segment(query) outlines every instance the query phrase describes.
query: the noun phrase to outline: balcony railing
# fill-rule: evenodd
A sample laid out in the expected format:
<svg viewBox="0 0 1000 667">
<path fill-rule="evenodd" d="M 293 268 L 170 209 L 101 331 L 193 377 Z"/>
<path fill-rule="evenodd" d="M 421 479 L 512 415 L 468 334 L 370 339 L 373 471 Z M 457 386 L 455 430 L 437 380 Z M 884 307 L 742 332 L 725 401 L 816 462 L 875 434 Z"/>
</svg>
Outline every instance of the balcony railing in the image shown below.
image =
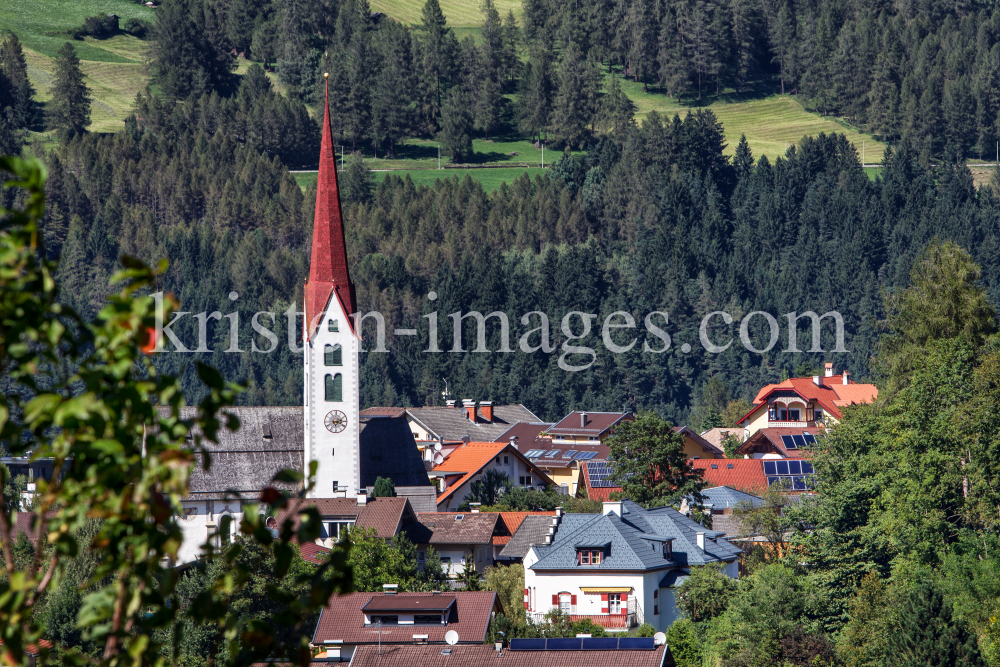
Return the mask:
<svg viewBox="0 0 1000 667">
<path fill-rule="evenodd" d="M 781 421 L 777 420 L 768 420 L 768 427 L 775 428 L 775 427 L 794 428 L 817 428 L 817 422 L 813 421 L 807 421 L 803 420 L 799 421 L 791 421 L 785 420 Z"/>
<path fill-rule="evenodd" d="M 599 625 L 607 629 L 629 629 L 640 626 L 642 622 L 641 615 L 634 611 L 624 614 L 607 614 L 585 615 L 572 614 L 570 617 L 573 622 L 587 619 L 591 620 L 594 624 Z M 545 613 L 528 613 L 530 620 L 537 624 L 542 624 L 546 623 Z"/>
</svg>

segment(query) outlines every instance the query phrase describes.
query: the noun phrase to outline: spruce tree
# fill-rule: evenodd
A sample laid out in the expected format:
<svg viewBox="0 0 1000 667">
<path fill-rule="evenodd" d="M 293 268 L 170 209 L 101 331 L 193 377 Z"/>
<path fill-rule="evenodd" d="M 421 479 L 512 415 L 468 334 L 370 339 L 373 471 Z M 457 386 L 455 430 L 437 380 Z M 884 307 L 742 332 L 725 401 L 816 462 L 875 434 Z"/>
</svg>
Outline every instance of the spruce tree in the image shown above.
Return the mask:
<svg viewBox="0 0 1000 667">
<path fill-rule="evenodd" d="M 556 137 L 567 145 L 582 147 L 587 136 L 587 127 L 594 119 L 597 87 L 595 73 L 591 64 L 586 60 L 579 47 L 574 43 L 570 43 L 565 50 L 559 76 L 559 83 L 553 106 L 551 118 L 551 130 Z"/>
<path fill-rule="evenodd" d="M 473 124 L 467 97 L 459 86 L 455 86 L 450 91 L 442 108 L 441 119 L 441 130 L 439 134 L 439 139 L 443 145 L 445 152 L 451 154 L 453 163 L 461 163 L 467 161 L 472 155 L 471 133 Z"/>
<path fill-rule="evenodd" d="M 51 88 L 52 99 L 49 105 L 49 125 L 71 136 L 83 132 L 90 123 L 91 102 L 88 89 L 84 81 L 84 76 L 80 68 L 80 61 L 72 44 L 67 41 L 59 51 L 55 80 Z"/>
<path fill-rule="evenodd" d="M 6 107 L 9 103 L 13 116 L 13 123 L 16 128 L 28 128 L 35 122 L 34 103 L 34 90 L 28 77 L 26 60 L 20 43 L 16 34 L 11 33 L 0 47 L 0 100 L 5 100 L 0 107 Z"/>
<path fill-rule="evenodd" d="M 882 663 L 883 667 L 985 667 L 986 663 L 979 652 L 976 635 L 968 630 L 962 620 L 954 618 L 951 603 L 946 601 L 940 591 L 930 583 L 922 583 L 910 594 L 904 603 L 898 626 L 889 634 L 884 658 Z"/>
<path fill-rule="evenodd" d="M 213 4 L 203 5 L 197 0 L 167 0 L 158 11 L 151 52 L 155 81 L 168 98 L 183 99 L 213 91 L 226 92 L 232 84 L 231 73 L 236 64 L 229 54 L 226 45 L 225 29 Z"/>
</svg>

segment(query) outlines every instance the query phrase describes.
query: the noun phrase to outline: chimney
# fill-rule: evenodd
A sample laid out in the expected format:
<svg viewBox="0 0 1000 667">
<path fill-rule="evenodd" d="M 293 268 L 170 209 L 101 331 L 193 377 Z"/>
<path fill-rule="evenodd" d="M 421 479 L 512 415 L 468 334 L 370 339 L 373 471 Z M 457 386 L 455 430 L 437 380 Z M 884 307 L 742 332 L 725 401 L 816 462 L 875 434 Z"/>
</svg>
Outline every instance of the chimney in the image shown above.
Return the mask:
<svg viewBox="0 0 1000 667">
<path fill-rule="evenodd" d="M 386 595 L 395 595 L 398 590 L 398 584 L 383 584 L 383 590 Z"/>
<path fill-rule="evenodd" d="M 705 549 L 705 538 L 706 532 L 696 532 L 696 541 L 697 547 L 704 551 Z"/>
<path fill-rule="evenodd" d="M 623 515 L 622 501 L 603 501 L 603 514 L 606 515 L 613 512 L 620 517 Z"/>
<path fill-rule="evenodd" d="M 580 424 L 580 428 L 586 428 L 587 420 L 587 413 L 585 412 L 581 412 L 580 415 L 581 422 Z"/>
<path fill-rule="evenodd" d="M 823 381 L 822 377 L 817 375 L 818 376 L 813 376 L 813 381 L 815 385 L 819 386 L 823 386 Z"/>
<path fill-rule="evenodd" d="M 847 385 L 850 383 L 849 378 L 849 372 L 845 369 L 842 373 L 842 379 L 843 385 Z"/>
<path fill-rule="evenodd" d="M 555 516 L 560 519 L 563 513 L 563 507 L 558 505 L 555 509 Z"/>
<path fill-rule="evenodd" d="M 519 451 L 518 447 L 518 443 L 519 439 L 518 436 L 512 436 L 509 441 L 511 445 L 514 449 Z"/>
<path fill-rule="evenodd" d="M 825 376 L 828 377 L 832 377 L 834 373 L 833 372 L 833 364 L 832 362 L 828 362 L 826 363 L 825 364 Z"/>
<path fill-rule="evenodd" d="M 471 422 L 476 423 L 476 412 L 475 401 L 472 399 L 463 399 L 463 406 L 466 412 L 466 416 Z"/>
<path fill-rule="evenodd" d="M 502 652 L 502 646 L 503 646 L 502 642 L 496 642 L 495 645 L 495 651 L 498 653 Z"/>
<path fill-rule="evenodd" d="M 367 500 L 367 491 L 363 490 L 357 494 L 357 504 L 359 507 L 366 506 Z"/>
<path fill-rule="evenodd" d="M 446 406 L 452 408 L 456 406 L 456 400 L 451 399 L 453 400 L 447 400 L 446 402 Z"/>
<path fill-rule="evenodd" d="M 493 422 L 493 401 L 480 401 L 480 407 L 483 418 L 488 422 L 491 423 Z"/>
<path fill-rule="evenodd" d="M 481 503 L 477 502 L 473 502 L 475 503 L 470 503 L 470 509 L 471 513 L 480 513 L 480 509 Z"/>
</svg>

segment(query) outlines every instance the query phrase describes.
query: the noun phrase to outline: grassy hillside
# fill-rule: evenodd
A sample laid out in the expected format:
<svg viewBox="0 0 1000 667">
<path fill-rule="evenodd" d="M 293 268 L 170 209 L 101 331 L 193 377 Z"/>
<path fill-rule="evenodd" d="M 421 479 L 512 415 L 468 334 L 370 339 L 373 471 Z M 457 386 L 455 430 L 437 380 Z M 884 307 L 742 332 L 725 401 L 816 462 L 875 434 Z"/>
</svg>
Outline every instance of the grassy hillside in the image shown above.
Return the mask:
<svg viewBox="0 0 1000 667">
<path fill-rule="evenodd" d="M 464 0 L 440 0 L 440 6 L 450 26 L 457 28 L 479 27 L 483 20 L 480 8 L 480 2 Z M 405 24 L 415 24 L 421 22 L 421 13 L 425 0 L 370 0 L 371 11 L 381 12 Z M 521 6 L 521 0 L 494 0 L 501 17 L 506 17 L 509 11 L 513 10 L 516 16 L 520 14 Z"/>
<path fill-rule="evenodd" d="M 46 102 L 52 97 L 49 90 L 56 70 L 54 58 L 65 41 L 72 41 L 82 62 L 81 67 L 93 97 L 91 131 L 112 132 L 119 130 L 137 92 L 145 88 L 149 78 L 144 65 L 145 43 L 131 36 L 121 35 L 105 40 L 88 38 L 84 41 L 71 40 L 67 34 L 56 34 L 79 27 L 88 16 L 113 13 L 121 17 L 121 23 L 133 16 L 149 22 L 155 21 L 155 10 L 126 0 L 0 0 L 0 30 L 15 32 L 24 46 L 31 79 L 40 101 Z"/>
</svg>

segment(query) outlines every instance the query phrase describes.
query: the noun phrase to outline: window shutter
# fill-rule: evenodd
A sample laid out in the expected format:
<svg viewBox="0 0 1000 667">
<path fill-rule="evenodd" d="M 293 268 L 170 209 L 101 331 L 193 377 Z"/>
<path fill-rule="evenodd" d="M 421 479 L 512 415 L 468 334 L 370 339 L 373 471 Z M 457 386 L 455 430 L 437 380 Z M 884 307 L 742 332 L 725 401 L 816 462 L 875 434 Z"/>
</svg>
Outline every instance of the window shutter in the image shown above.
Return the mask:
<svg viewBox="0 0 1000 667">
<path fill-rule="evenodd" d="M 556 606 L 560 605 L 559 604 L 559 597 L 557 594 L 553 594 L 552 597 L 552 604 Z"/>
<path fill-rule="evenodd" d="M 604 614 L 608 614 L 609 610 L 610 609 L 606 606 L 603 606 L 601 609 L 601 613 Z"/>
<path fill-rule="evenodd" d="M 524 608 L 527 610 L 529 607 L 528 601 L 526 599 L 523 604 L 524 604 Z"/>
<path fill-rule="evenodd" d="M 572 606 L 576 606 L 577 604 L 577 596 L 575 595 L 571 595 L 571 604 Z"/>
<path fill-rule="evenodd" d="M 529 593 L 529 592 L 528 588 L 525 588 L 524 590 L 524 594 L 526 597 Z"/>
<path fill-rule="evenodd" d="M 601 601 L 603 602 L 607 602 L 608 600 L 608 594 L 606 593 L 602 593 L 601 596 Z"/>
<path fill-rule="evenodd" d="M 621 615 L 627 615 L 628 611 L 627 606 L 627 598 L 626 600 L 624 593 L 622 596 L 621 605 L 621 609 L 620 611 Z"/>
<path fill-rule="evenodd" d="M 333 377 L 332 390 L 333 396 L 332 401 L 343 401 L 343 376 L 338 373 Z"/>
</svg>

